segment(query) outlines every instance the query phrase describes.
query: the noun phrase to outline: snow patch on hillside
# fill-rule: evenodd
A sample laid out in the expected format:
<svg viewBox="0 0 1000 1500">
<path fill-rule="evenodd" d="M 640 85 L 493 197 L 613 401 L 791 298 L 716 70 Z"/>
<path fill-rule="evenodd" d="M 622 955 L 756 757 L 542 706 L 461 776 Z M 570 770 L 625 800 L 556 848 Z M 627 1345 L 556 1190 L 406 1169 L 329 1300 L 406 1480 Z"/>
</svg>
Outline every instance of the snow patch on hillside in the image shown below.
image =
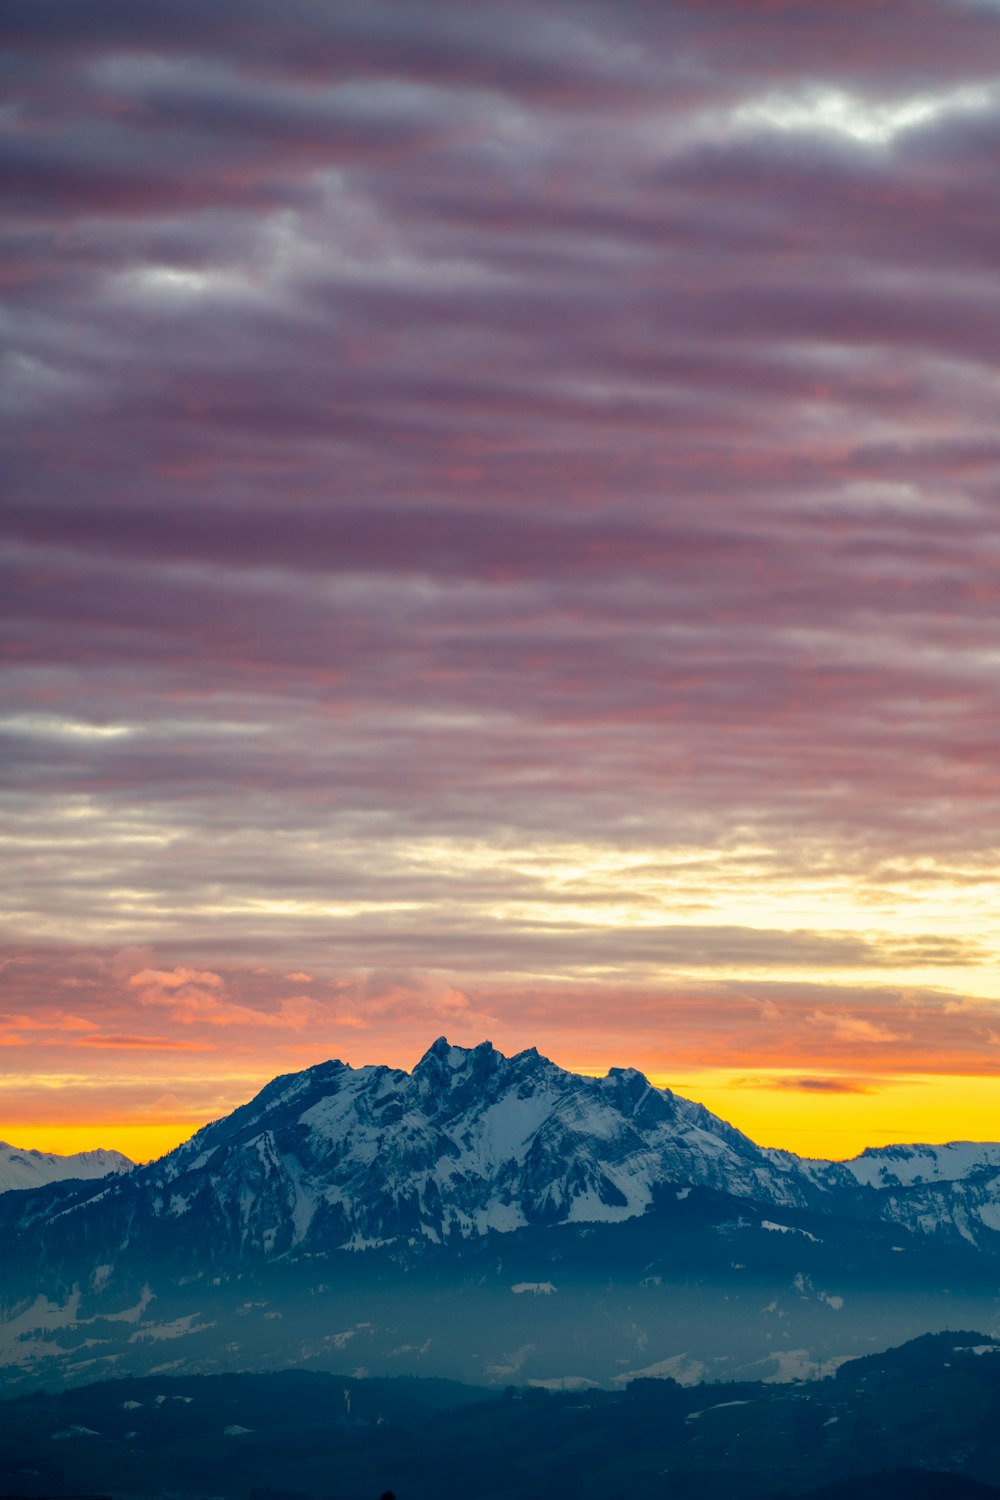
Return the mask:
<svg viewBox="0 0 1000 1500">
<path fill-rule="evenodd" d="M 842 1164 L 858 1183 L 881 1189 L 939 1182 L 955 1182 L 984 1170 L 1000 1168 L 1000 1143 L 953 1142 L 941 1145 L 915 1144 L 866 1149 L 861 1156 Z"/>
</svg>

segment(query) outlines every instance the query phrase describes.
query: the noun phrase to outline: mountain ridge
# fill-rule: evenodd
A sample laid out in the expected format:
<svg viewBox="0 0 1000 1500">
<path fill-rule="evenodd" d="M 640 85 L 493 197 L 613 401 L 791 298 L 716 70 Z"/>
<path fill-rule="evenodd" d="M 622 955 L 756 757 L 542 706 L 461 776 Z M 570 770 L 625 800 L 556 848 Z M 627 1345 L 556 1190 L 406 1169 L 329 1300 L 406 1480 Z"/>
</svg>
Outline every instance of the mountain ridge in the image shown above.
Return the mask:
<svg viewBox="0 0 1000 1500">
<path fill-rule="evenodd" d="M 937 1224 L 975 1242 L 980 1228 L 990 1237 L 1000 1228 L 993 1206 L 1000 1201 L 1000 1143 L 952 1142 L 937 1146 L 920 1143 L 870 1147 L 849 1161 L 802 1157 L 784 1149 L 758 1146 L 749 1136 L 700 1105 L 653 1084 L 636 1068 L 613 1066 L 603 1078 L 571 1073 L 529 1047 L 507 1059 L 488 1041 L 471 1048 L 452 1046 L 443 1035 L 433 1042 L 410 1072 L 377 1064 L 354 1068 L 335 1059 L 273 1079 L 255 1098 L 226 1117 L 207 1126 L 165 1158 L 170 1174 L 230 1139 L 237 1123 L 250 1129 L 268 1114 L 273 1128 L 290 1123 L 304 1093 L 317 1098 L 295 1118 L 334 1145 L 337 1127 L 348 1125 L 347 1114 L 320 1101 L 349 1093 L 374 1129 L 399 1128 L 406 1110 L 439 1096 L 448 1100 L 449 1109 L 430 1112 L 438 1136 L 425 1142 L 424 1162 L 404 1156 L 399 1166 L 423 1171 L 436 1148 L 439 1160 L 463 1155 L 449 1133 L 458 1122 L 468 1138 L 469 1122 L 460 1117 L 484 1101 L 493 1106 L 506 1085 L 508 1116 L 514 1093 L 519 1101 L 545 1098 L 567 1128 L 562 1141 L 579 1149 L 588 1131 L 609 1140 L 608 1111 L 633 1135 L 634 1159 L 625 1165 L 625 1185 L 608 1161 L 579 1171 L 562 1196 L 570 1220 L 604 1221 L 646 1210 L 651 1198 L 648 1170 L 659 1180 L 700 1186 L 766 1200 L 779 1206 L 822 1209 L 832 1195 L 851 1198 L 854 1211 L 925 1227 L 930 1208 L 926 1193 L 914 1213 L 907 1210 L 907 1190 L 926 1189 L 937 1204 Z M 531 1212 L 475 1216 L 464 1227 L 467 1233 L 531 1222 Z M 503 1167 L 495 1116 L 487 1121 L 476 1165 Z M 542 1111 L 521 1134 L 508 1138 L 508 1161 L 530 1136 L 559 1134 Z M 952 1187 L 970 1177 L 983 1188 L 976 1201 L 955 1202 Z M 639 1137 L 658 1155 L 655 1163 L 641 1160 Z M 536 1139 L 532 1166 L 539 1169 L 546 1154 Z M 511 1208 L 510 1180 L 499 1185 L 505 1206 Z M 591 1113 L 566 1120 L 585 1099 Z M 562 1221 L 557 1210 L 540 1218 Z M 417 1099 L 399 1100 L 409 1091 Z"/>
<path fill-rule="evenodd" d="M 207 1370 L 340 1359 L 346 1347 L 365 1365 L 497 1383 L 526 1368 L 538 1379 L 618 1380 L 619 1375 L 769 1369 L 776 1380 L 865 1351 L 877 1328 L 888 1341 L 956 1323 L 993 1328 L 1000 1238 L 1000 1186 L 994 1145 L 898 1148 L 862 1155 L 860 1169 L 764 1148 L 699 1105 L 651 1084 L 636 1068 L 612 1068 L 603 1079 L 569 1073 L 531 1048 L 508 1058 L 487 1042 L 463 1049 L 441 1037 L 409 1072 L 381 1064 L 355 1068 L 333 1059 L 272 1080 L 252 1099 L 163 1157 L 122 1176 L 0 1195 L 0 1380 L 17 1383 L 43 1368 L 70 1382 L 102 1372 L 180 1367 Z"/>
<path fill-rule="evenodd" d="M 452 1046 L 441 1036 L 408 1073 L 379 1064 L 353 1069 L 336 1060 L 275 1079 L 244 1107 L 204 1128 L 162 1161 L 165 1187 L 260 1139 L 262 1148 L 289 1172 L 299 1212 L 297 1243 L 309 1189 L 318 1191 L 326 1206 L 324 1234 L 343 1221 L 343 1246 L 381 1242 L 414 1228 L 437 1239 L 539 1223 L 612 1221 L 646 1211 L 658 1183 L 693 1183 L 789 1206 L 808 1207 L 816 1201 L 816 1184 L 795 1174 L 789 1154 L 766 1151 L 703 1107 L 652 1085 L 637 1069 L 613 1068 L 601 1079 L 565 1071 L 531 1048 L 507 1058 L 487 1041 L 469 1049 Z"/>
<path fill-rule="evenodd" d="M 378 1063 L 354 1068 L 334 1058 L 273 1079 L 247 1103 L 205 1127 L 159 1160 L 133 1169 L 112 1191 L 144 1202 L 153 1219 L 181 1219 L 198 1203 L 204 1216 L 238 1226 L 240 1248 L 267 1256 L 286 1254 L 317 1239 L 325 1247 L 360 1250 L 421 1235 L 432 1243 L 531 1226 L 620 1221 L 646 1212 L 663 1188 L 701 1187 L 787 1209 L 846 1212 L 862 1220 L 876 1218 L 1000 1251 L 1000 1142 L 872 1146 L 848 1162 L 800 1157 L 786 1150 L 764 1147 L 701 1105 L 654 1085 L 636 1068 L 612 1067 L 603 1078 L 571 1073 L 530 1048 L 508 1057 L 485 1041 L 472 1048 L 454 1046 L 442 1035 L 409 1072 Z"/>
<path fill-rule="evenodd" d="M 0 1193 L 42 1186 L 54 1181 L 69 1179 L 91 1180 L 114 1174 L 131 1171 L 136 1164 L 121 1152 L 108 1148 L 97 1148 L 67 1155 L 48 1153 L 30 1148 L 16 1147 L 0 1140 Z"/>
</svg>

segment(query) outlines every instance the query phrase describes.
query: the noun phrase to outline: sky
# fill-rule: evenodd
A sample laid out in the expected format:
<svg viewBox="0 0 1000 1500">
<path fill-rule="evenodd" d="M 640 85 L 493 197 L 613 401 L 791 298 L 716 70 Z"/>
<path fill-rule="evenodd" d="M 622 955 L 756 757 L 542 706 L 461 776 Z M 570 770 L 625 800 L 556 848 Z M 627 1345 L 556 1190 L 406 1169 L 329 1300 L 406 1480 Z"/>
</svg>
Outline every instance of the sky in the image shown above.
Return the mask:
<svg viewBox="0 0 1000 1500">
<path fill-rule="evenodd" d="M 886 1142 L 1000 1135 L 1000 760 L 1000 369 L 1000 4 L 995 0 L 441 0 L 148 0 L 6 0 L 0 116 L 3 454 L 0 737 L 3 789 L 0 1137 L 46 1150 L 111 1145 L 148 1159 L 248 1098 L 270 1077 L 330 1058 L 411 1067 L 434 1038 L 538 1050 L 579 1072 L 633 1065 L 770 1144 L 837 1158 Z"/>
</svg>

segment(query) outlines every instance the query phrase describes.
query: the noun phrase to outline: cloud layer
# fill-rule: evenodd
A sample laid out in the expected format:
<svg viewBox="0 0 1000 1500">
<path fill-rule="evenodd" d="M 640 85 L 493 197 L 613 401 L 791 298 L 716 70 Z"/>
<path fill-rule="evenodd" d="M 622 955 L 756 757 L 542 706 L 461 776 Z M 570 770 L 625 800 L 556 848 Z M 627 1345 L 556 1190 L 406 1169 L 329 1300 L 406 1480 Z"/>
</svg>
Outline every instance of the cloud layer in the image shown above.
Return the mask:
<svg viewBox="0 0 1000 1500">
<path fill-rule="evenodd" d="M 0 256 L 5 312 L 3 631 L 8 982 L 5 1058 L 31 1088 L 26 1050 L 45 1074 L 160 1045 L 195 1076 L 220 1077 L 219 1034 L 247 1038 L 246 1077 L 284 1046 L 414 1055 L 444 1021 L 520 1045 L 571 1034 L 591 1060 L 693 1059 L 799 1068 L 806 1095 L 815 1069 L 995 1071 L 1000 557 L 996 407 L 1000 11 L 986 0 L 604 4 L 217 5 L 8 4 L 0 176 L 9 216 Z M 758 1044 L 759 1012 L 775 986 L 798 997 L 779 1046 Z M 149 952 L 124 982 L 93 979 L 136 944 Z M 64 1006 L 74 973 L 89 1004 Z"/>
</svg>

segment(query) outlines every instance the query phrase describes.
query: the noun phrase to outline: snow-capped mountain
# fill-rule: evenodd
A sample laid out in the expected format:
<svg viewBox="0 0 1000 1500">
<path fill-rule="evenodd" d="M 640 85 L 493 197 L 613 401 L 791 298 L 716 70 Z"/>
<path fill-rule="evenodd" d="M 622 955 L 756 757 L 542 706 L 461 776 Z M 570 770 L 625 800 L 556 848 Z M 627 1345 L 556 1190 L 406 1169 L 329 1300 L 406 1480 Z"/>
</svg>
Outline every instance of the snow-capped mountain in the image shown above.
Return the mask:
<svg viewBox="0 0 1000 1500">
<path fill-rule="evenodd" d="M 467 1051 L 440 1038 L 411 1073 L 380 1067 L 353 1069 L 335 1061 L 275 1080 L 250 1104 L 201 1131 L 141 1179 L 156 1216 L 173 1217 L 191 1212 L 218 1214 L 238 1232 L 241 1244 L 272 1254 L 304 1245 L 358 1249 L 421 1235 L 433 1243 L 530 1225 L 619 1221 L 645 1212 L 664 1184 L 695 1184 L 780 1205 L 806 1206 L 817 1199 L 816 1186 L 795 1170 L 795 1158 L 764 1151 L 703 1108 L 649 1084 L 640 1072 L 614 1068 L 603 1080 L 567 1073 L 532 1049 L 507 1059 L 487 1042 Z"/>
<path fill-rule="evenodd" d="M 994 1254 L 1000 1253 L 1000 1143 L 953 1142 L 942 1145 L 916 1145 L 870 1148 L 844 1166 L 860 1185 L 874 1189 L 880 1218 L 919 1233 L 956 1237 Z"/>
<path fill-rule="evenodd" d="M 31 1149 L 19 1148 L 0 1141 L 0 1193 L 21 1189 L 33 1188 L 55 1181 L 67 1179 L 83 1179 L 88 1180 L 131 1171 L 134 1165 L 128 1158 L 118 1151 L 101 1148 L 63 1156 L 46 1153 Z"/>
<path fill-rule="evenodd" d="M 635 1069 L 612 1068 L 604 1079 L 572 1074 L 530 1049 L 508 1059 L 487 1041 L 472 1049 L 453 1046 L 439 1037 L 410 1073 L 384 1066 L 353 1068 L 335 1060 L 272 1081 L 251 1102 L 204 1129 L 160 1161 L 112 1180 L 101 1193 L 58 1204 L 61 1235 L 79 1233 L 93 1245 L 99 1220 L 138 1254 L 169 1249 L 173 1260 L 190 1252 L 199 1262 L 397 1246 L 411 1249 L 529 1227 L 620 1222 L 644 1214 L 667 1191 L 702 1188 L 769 1206 L 886 1220 L 1000 1249 L 1000 1145 L 960 1143 L 871 1149 L 849 1163 L 804 1160 L 788 1152 L 762 1148 L 699 1105 L 652 1085 Z M 129 1165 L 115 1153 L 89 1153 L 62 1161 L 92 1176 Z M 11 1152 L 11 1171 L 39 1169 L 60 1159 Z"/>
<path fill-rule="evenodd" d="M 301 1247 L 359 1249 L 420 1237 L 432 1243 L 530 1226 L 621 1221 L 642 1214 L 667 1188 L 696 1186 L 771 1205 L 875 1217 L 1000 1248 L 1000 1144 L 916 1145 L 869 1149 L 852 1162 L 810 1161 L 784 1151 L 763 1148 L 699 1105 L 652 1085 L 635 1069 L 612 1068 L 604 1079 L 572 1074 L 530 1049 L 508 1059 L 487 1041 L 472 1050 L 450 1045 L 442 1036 L 410 1073 L 381 1066 L 354 1068 L 332 1061 L 273 1081 L 248 1105 L 206 1128 L 139 1179 L 154 1217 L 171 1218 L 192 1211 L 221 1224 L 245 1251 L 276 1255 Z"/>
<path fill-rule="evenodd" d="M 508 1059 L 488 1043 L 466 1050 L 440 1038 L 410 1073 L 382 1066 L 352 1068 L 333 1061 L 273 1081 L 258 1096 L 159 1161 L 98 1182 L 62 1182 L 0 1197 L 0 1377 L 27 1380 L 40 1368 L 60 1380 L 162 1366 L 161 1340 L 170 1340 L 171 1368 L 216 1369 L 322 1360 L 339 1369 L 347 1347 L 371 1367 L 502 1381 L 533 1364 L 540 1379 L 564 1374 L 550 1363 L 574 1348 L 587 1379 L 618 1380 L 623 1372 L 675 1374 L 739 1358 L 772 1364 L 782 1377 L 862 1347 L 882 1328 L 887 1342 L 958 1322 L 991 1328 L 1000 1244 L 1000 1146 L 896 1147 L 867 1152 L 851 1163 L 812 1161 L 761 1147 L 703 1108 L 623 1068 L 597 1079 L 568 1073 L 531 1049 Z"/>
<path fill-rule="evenodd" d="M 857 1182 L 881 1189 L 891 1189 L 945 1182 L 954 1182 L 987 1172 L 995 1176 L 1000 1172 L 1000 1143 L 952 1142 L 941 1145 L 897 1145 L 878 1148 L 868 1148 L 856 1158 L 843 1164 Z"/>
</svg>

